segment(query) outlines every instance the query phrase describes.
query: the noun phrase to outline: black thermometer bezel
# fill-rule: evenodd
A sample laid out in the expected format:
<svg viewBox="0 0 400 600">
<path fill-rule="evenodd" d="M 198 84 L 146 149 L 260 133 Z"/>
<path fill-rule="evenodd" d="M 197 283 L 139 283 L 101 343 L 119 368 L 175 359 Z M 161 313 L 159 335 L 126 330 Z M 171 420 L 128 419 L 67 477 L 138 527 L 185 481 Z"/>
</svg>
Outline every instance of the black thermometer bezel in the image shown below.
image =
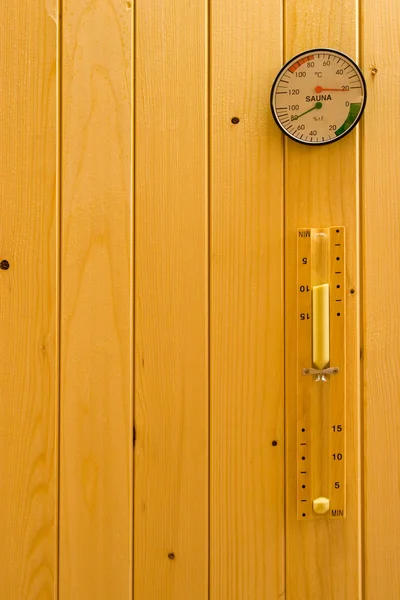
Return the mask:
<svg viewBox="0 0 400 600">
<path fill-rule="evenodd" d="M 315 48 L 303 51 L 292 57 L 285 63 L 276 76 L 271 89 L 270 98 L 270 106 L 273 118 L 281 131 L 288 138 L 300 144 L 313 147 L 317 147 L 337 142 L 339 141 L 352 132 L 360 120 L 364 112 L 367 100 L 367 88 L 365 78 L 360 68 L 353 59 L 346 54 L 336 49 L 324 47 L 326 48 Z M 356 119 L 346 131 L 338 137 L 327 141 L 317 142 L 310 142 L 299 139 L 289 133 L 281 124 L 275 112 L 273 100 L 274 98 L 275 90 L 282 74 L 286 71 L 291 63 L 302 56 L 317 53 L 331 53 L 339 55 L 346 59 L 355 69 L 360 77 L 364 88 L 363 105 Z"/>
</svg>

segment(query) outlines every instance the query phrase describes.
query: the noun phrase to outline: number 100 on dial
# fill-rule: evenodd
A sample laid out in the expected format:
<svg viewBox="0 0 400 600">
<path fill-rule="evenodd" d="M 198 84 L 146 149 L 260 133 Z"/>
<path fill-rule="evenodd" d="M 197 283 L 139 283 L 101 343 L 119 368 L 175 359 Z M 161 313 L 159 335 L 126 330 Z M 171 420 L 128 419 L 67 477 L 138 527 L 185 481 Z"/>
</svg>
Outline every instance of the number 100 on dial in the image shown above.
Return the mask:
<svg viewBox="0 0 400 600">
<path fill-rule="evenodd" d="M 271 108 L 274 119 L 285 135 L 298 142 L 310 145 L 321 145 L 331 143 L 340 139 L 346 135 L 356 126 L 362 115 L 366 101 L 366 85 L 362 72 L 351 58 L 337 50 L 325 49 L 313 49 L 299 54 L 286 63 L 275 79 L 271 92 Z"/>
</svg>

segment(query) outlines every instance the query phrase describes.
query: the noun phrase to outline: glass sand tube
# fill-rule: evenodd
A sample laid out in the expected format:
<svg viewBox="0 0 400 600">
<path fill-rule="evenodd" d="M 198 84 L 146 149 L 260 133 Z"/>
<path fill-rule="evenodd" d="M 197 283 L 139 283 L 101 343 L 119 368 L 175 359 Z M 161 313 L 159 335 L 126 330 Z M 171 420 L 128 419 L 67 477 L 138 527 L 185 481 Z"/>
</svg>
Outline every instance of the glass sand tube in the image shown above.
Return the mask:
<svg viewBox="0 0 400 600">
<path fill-rule="evenodd" d="M 330 277 L 329 230 L 325 229 L 313 230 L 312 245 L 312 356 L 313 368 L 320 370 L 329 368 L 330 356 L 329 348 L 330 346 L 329 300 L 330 290 L 329 281 Z M 324 374 L 317 374 L 315 381 L 326 382 L 327 380 Z"/>
<path fill-rule="evenodd" d="M 315 369 L 322 371 L 330 366 L 330 321 L 329 312 L 330 282 L 330 242 L 329 229 L 317 229 L 312 231 L 311 245 L 312 271 L 311 276 L 312 298 L 312 362 Z M 313 512 L 322 515 L 329 511 L 329 435 L 329 401 L 330 391 L 328 385 L 317 385 L 314 389 L 311 399 L 312 430 L 311 435 L 311 444 L 314 449 L 312 458 L 311 481 L 313 496 Z M 323 373 L 315 374 L 315 382 L 327 382 L 328 378 Z"/>
</svg>

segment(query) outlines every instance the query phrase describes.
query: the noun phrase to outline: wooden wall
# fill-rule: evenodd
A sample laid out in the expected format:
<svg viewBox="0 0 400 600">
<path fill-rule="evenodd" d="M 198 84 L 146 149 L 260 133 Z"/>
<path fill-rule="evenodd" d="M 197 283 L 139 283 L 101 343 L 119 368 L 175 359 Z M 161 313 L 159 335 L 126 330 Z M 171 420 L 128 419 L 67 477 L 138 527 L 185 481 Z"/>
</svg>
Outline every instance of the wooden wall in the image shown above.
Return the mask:
<svg viewBox="0 0 400 600">
<path fill-rule="evenodd" d="M 62 69 L 60 75 L 61 97 L 61 177 L 61 295 L 60 302 L 61 344 L 60 367 L 60 478 L 59 499 L 60 599 L 129 597 L 132 589 L 132 382 L 133 378 L 132 319 L 133 240 L 131 95 L 132 91 L 132 13 L 125 4 L 116 0 L 105 2 L 63 1 L 61 48 Z"/>
<path fill-rule="evenodd" d="M 396 129 L 400 120 L 400 106 L 398 101 L 400 69 L 397 60 L 400 38 L 400 6 L 396 0 L 390 0 L 378 6 L 370 0 L 364 0 L 363 10 L 362 49 L 364 68 L 368 75 L 369 91 L 368 108 L 363 125 L 362 161 L 361 166 L 362 218 L 363 318 L 361 330 L 363 357 L 362 363 L 364 408 L 363 431 L 363 507 L 365 578 L 365 599 L 397 598 L 400 587 L 400 512 L 399 491 L 400 455 L 400 409 L 398 401 L 400 394 L 400 378 L 398 365 L 400 361 L 400 274 L 398 257 L 400 250 L 400 177 L 399 173 L 400 145 L 396 135 Z"/>
<path fill-rule="evenodd" d="M 135 439 L 134 597 L 151 600 L 185 598 L 196 600 L 206 598 L 208 591 L 208 419 L 209 409 L 208 386 L 208 167 L 207 16 L 205 3 L 201 0 L 192 3 L 176 0 L 153 3 L 141 0 L 136 3 L 135 151 Z"/>
<path fill-rule="evenodd" d="M 6 600 L 251 600 L 282 598 L 289 600 L 397 600 L 400 587 L 399 428 L 400 363 L 399 176 L 400 147 L 396 135 L 399 87 L 400 6 L 397 1 L 271 0 L 196 0 L 32 0 L 23 7 L 0 0 L 3 27 L 0 33 L 0 178 L 1 186 L 0 261 L 8 260 L 10 269 L 0 271 L 0 596 Z M 295 264 L 296 228 L 345 225 L 347 242 L 347 519 L 299 522 L 296 517 L 295 444 Z M 269 91 L 280 66 L 294 54 L 317 45 L 345 51 L 361 65 L 367 81 L 368 101 L 361 124 L 347 138 L 323 148 L 308 148 L 282 138 L 269 110 Z"/>
<path fill-rule="evenodd" d="M 286 480 L 287 484 L 286 521 L 286 580 L 288 600 L 308 600 L 319 598 L 358 600 L 362 598 L 360 484 L 360 440 L 359 433 L 360 387 L 359 358 L 360 351 L 359 272 L 360 257 L 359 247 L 360 200 L 359 195 L 359 129 L 340 142 L 316 148 L 285 141 L 285 222 L 286 370 Z M 297 407 L 294 401 L 297 391 L 297 379 L 295 375 L 297 323 L 297 274 L 296 227 L 326 227 L 331 225 L 344 225 L 346 229 L 346 277 L 345 288 L 347 337 L 346 342 L 346 469 L 346 518 L 338 520 L 328 518 L 311 520 L 305 523 L 298 520 L 296 506 L 297 478 Z M 346 2 L 346 10 L 340 10 L 336 1 L 314 0 L 303 3 L 293 0 L 287 0 L 285 16 L 285 60 L 302 51 L 306 40 L 309 47 L 334 47 L 359 60 L 358 35 L 358 9 L 356 0 Z M 350 289 L 356 290 L 357 294 L 350 294 Z"/>
<path fill-rule="evenodd" d="M 0 596 L 8 600 L 46 598 L 55 598 L 57 591 L 57 537 L 58 526 L 57 505 L 58 405 L 59 259 L 57 169 L 57 22 L 55 16 L 43 2 L 15 3 L 1 0 L 0 5 L 2 23 L 0 37 L 0 203 L 0 261 L 8 260 L 9 270 L 0 270 L 0 588 Z"/>
</svg>

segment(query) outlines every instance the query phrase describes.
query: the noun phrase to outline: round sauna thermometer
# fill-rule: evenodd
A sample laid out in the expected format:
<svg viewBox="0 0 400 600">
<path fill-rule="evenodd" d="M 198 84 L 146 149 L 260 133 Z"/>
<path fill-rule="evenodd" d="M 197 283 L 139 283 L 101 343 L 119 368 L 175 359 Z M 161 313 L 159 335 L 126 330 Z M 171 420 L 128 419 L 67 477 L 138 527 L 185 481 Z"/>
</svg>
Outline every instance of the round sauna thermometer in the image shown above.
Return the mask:
<svg viewBox="0 0 400 600">
<path fill-rule="evenodd" d="M 320 48 L 307 51 L 297 55 L 285 64 L 275 79 L 271 93 L 271 108 L 276 123 L 287 136 L 300 143 L 311 145 L 321 145 L 331 143 L 340 139 L 351 131 L 359 121 L 365 107 L 366 99 L 366 86 L 364 78 L 359 68 L 351 58 L 336 50 Z"/>
</svg>

